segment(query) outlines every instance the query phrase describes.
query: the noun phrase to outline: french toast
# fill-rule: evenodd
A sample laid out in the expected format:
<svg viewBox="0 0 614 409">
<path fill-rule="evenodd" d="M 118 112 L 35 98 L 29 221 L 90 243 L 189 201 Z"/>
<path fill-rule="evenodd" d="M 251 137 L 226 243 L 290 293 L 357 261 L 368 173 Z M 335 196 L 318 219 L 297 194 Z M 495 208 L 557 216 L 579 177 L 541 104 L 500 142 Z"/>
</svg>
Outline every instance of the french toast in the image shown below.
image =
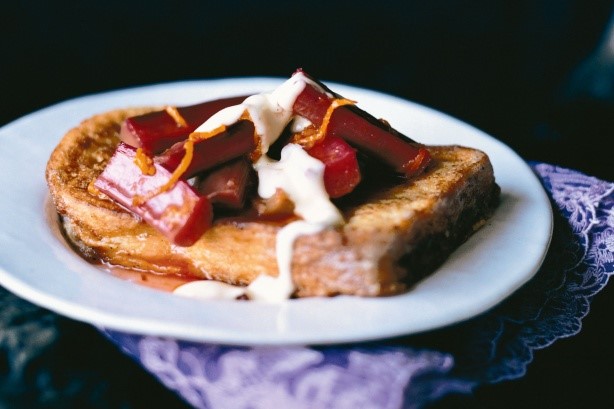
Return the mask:
<svg viewBox="0 0 614 409">
<path fill-rule="evenodd" d="M 406 291 L 418 280 L 431 273 L 464 241 L 490 217 L 498 202 L 499 190 L 488 155 L 478 150 L 459 146 L 427 146 L 433 160 L 423 173 L 411 179 L 398 178 L 398 183 L 371 189 L 339 206 L 346 223 L 328 228 L 318 233 L 299 237 L 294 245 L 291 268 L 296 297 L 345 295 L 374 296 L 392 295 Z M 125 118 L 147 112 L 153 108 L 137 108 L 112 111 L 89 118 L 67 133 L 53 152 L 47 164 L 46 177 L 52 199 L 67 237 L 81 254 L 90 259 L 131 269 L 145 270 L 157 273 L 185 275 L 239 285 L 247 285 L 261 274 L 275 276 L 278 272 L 275 251 L 276 234 L 283 227 L 283 222 L 246 217 L 221 217 L 191 246 L 177 246 L 139 218 L 91 187 L 91 183 L 103 170 L 119 142 L 120 125 Z"/>
</svg>

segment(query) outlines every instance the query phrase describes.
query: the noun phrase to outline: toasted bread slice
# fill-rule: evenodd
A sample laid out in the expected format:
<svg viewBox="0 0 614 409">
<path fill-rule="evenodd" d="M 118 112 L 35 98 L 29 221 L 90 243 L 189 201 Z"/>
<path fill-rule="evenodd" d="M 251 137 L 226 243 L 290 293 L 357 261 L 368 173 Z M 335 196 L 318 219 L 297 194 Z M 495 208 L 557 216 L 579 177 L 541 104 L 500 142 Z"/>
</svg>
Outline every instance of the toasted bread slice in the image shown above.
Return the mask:
<svg viewBox="0 0 614 409">
<path fill-rule="evenodd" d="M 399 179 L 401 184 L 374 190 L 342 208 L 347 224 L 314 235 L 302 236 L 295 242 L 292 265 L 292 273 L 298 297 L 345 294 L 364 296 L 392 295 L 405 291 L 419 279 L 432 272 L 492 214 L 498 200 L 499 191 L 488 156 L 479 150 L 457 146 L 433 146 L 428 148 L 435 160 L 421 176 L 410 180 Z M 114 265 L 166 274 L 179 274 L 217 280 L 232 284 L 247 285 L 260 274 L 277 275 L 275 248 L 276 235 L 283 224 L 254 218 L 221 218 L 191 247 L 180 247 L 172 244 L 154 229 L 109 199 L 87 188 L 103 169 L 118 143 L 118 131 L 122 120 L 128 116 L 144 113 L 147 109 L 129 109 L 109 112 L 86 120 L 64 137 L 52 154 L 47 165 L 46 176 L 51 194 L 67 236 L 84 256 Z"/>
</svg>

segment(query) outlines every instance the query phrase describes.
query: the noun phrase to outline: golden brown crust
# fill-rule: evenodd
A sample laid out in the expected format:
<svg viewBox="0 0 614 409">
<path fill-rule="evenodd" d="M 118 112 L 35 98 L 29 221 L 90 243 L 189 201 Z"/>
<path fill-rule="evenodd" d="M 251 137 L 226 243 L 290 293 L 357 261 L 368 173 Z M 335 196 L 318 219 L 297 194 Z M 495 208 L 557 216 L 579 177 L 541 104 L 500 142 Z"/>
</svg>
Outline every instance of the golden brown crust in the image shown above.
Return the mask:
<svg viewBox="0 0 614 409">
<path fill-rule="evenodd" d="M 292 268 L 298 296 L 348 294 L 370 296 L 394 294 L 404 291 L 418 279 L 431 272 L 463 241 L 488 218 L 495 207 L 499 192 L 488 157 L 482 151 L 458 146 L 428 147 L 435 161 L 425 173 L 400 185 L 363 197 L 350 208 L 344 210 L 347 223 L 340 228 L 327 230 L 319 234 L 299 238 L 295 245 Z M 261 273 L 276 275 L 275 242 L 281 224 L 255 220 L 223 219 L 218 221 L 191 247 L 174 246 L 154 229 L 113 202 L 88 190 L 88 185 L 102 170 L 117 145 L 119 125 L 125 117 L 145 112 L 145 108 L 114 111 L 88 119 L 67 134 L 51 155 L 47 167 L 46 175 L 53 201 L 62 219 L 67 235 L 84 254 L 112 264 L 170 274 L 185 274 L 237 284 L 247 284 Z"/>
</svg>

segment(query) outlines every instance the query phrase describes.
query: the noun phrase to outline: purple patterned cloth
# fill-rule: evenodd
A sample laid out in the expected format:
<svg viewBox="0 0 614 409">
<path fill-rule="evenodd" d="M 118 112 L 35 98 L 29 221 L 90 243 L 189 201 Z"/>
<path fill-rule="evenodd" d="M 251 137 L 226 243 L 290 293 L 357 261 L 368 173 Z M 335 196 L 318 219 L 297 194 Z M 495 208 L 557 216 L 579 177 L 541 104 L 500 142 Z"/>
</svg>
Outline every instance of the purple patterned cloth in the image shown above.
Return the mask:
<svg viewBox="0 0 614 409">
<path fill-rule="evenodd" d="M 582 319 L 587 315 L 591 298 L 605 286 L 614 269 L 614 184 L 570 170 L 545 164 L 532 164 L 533 168 L 551 197 L 555 215 L 554 233 L 547 257 L 539 272 L 529 283 L 495 308 L 471 320 L 452 327 L 399 339 L 353 345 L 314 347 L 233 347 L 190 342 L 104 330 L 105 335 L 191 405 L 200 408 L 262 408 L 281 407 L 304 408 L 418 408 L 448 393 L 469 393 L 475 386 L 522 377 L 536 350 L 547 347 L 558 339 L 571 336 L 580 331 Z"/>
</svg>

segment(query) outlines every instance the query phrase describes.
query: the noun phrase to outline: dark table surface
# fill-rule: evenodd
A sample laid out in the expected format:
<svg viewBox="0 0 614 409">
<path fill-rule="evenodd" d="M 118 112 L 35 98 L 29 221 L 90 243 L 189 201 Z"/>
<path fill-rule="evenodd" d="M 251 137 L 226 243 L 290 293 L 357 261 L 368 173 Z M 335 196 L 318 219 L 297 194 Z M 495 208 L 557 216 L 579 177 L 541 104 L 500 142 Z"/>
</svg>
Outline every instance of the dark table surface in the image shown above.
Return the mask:
<svg viewBox="0 0 614 409">
<path fill-rule="evenodd" d="M 383 91 L 422 103 L 462 119 L 509 144 L 526 159 L 547 162 L 575 169 L 606 180 L 614 181 L 611 151 L 604 148 L 614 130 L 614 86 L 596 79 L 609 78 L 614 85 L 614 62 L 595 56 L 606 34 L 614 4 L 610 1 L 524 1 L 512 3 L 500 0 L 368 3 L 312 1 L 308 7 L 277 1 L 254 2 L 186 2 L 136 1 L 128 3 L 110 0 L 74 3 L 13 1 L 4 6 L 1 16 L 0 62 L 1 125 L 47 105 L 86 94 L 157 82 L 237 76 L 287 76 L 300 66 L 319 78 Z M 0 407 L 90 407 L 107 408 L 184 407 L 181 402 L 89 326 L 49 313 L 0 290 L 3 308 L 0 317 Z M 592 407 L 614 405 L 613 375 L 614 353 L 610 314 L 614 307 L 614 289 L 610 286 L 596 296 L 580 333 L 537 352 L 523 379 L 478 388 L 472 396 L 450 396 L 434 404 L 433 408 Z"/>
</svg>

